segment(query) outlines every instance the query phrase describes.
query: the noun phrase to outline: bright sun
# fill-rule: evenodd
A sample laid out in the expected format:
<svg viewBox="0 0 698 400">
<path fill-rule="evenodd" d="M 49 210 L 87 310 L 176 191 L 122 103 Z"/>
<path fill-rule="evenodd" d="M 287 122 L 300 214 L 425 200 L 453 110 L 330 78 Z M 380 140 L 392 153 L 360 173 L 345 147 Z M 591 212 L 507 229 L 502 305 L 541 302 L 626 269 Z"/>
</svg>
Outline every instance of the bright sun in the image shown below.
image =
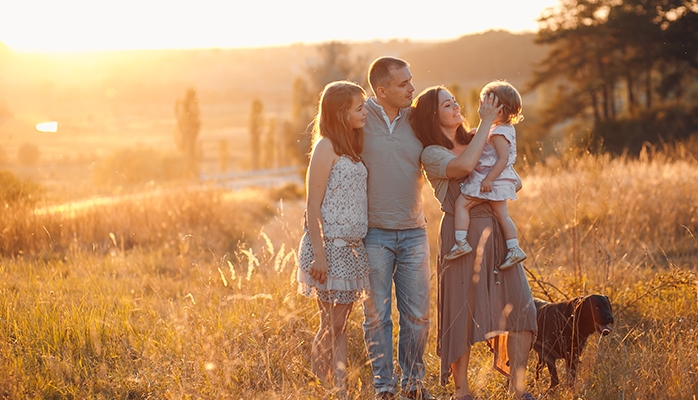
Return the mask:
<svg viewBox="0 0 698 400">
<path fill-rule="evenodd" d="M 321 0 L 246 2 L 215 0 L 201 0 L 194 3 L 190 2 L 155 0 L 124 0 L 117 2 L 98 2 L 86 0 L 30 0 L 13 2 L 4 6 L 0 19 L 0 40 L 12 49 L 22 51 L 66 51 L 177 48 L 275 46 L 301 42 L 311 43 L 332 40 L 350 41 L 385 40 L 393 38 L 406 38 L 414 40 L 436 40 L 453 39 L 463 35 L 493 29 L 502 29 L 514 32 L 537 30 L 536 20 L 545 8 L 556 5 L 559 0 L 509 0 L 492 3 L 469 1 L 459 1 L 441 4 L 431 3 L 420 9 L 411 4 L 365 0 L 338 3 Z"/>
</svg>

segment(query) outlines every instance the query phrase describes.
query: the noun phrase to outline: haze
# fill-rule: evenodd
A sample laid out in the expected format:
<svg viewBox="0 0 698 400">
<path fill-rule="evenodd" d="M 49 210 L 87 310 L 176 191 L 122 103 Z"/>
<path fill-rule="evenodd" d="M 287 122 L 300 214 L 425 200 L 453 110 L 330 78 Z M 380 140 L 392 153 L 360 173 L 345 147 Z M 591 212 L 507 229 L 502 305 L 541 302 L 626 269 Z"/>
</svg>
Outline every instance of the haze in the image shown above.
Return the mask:
<svg viewBox="0 0 698 400">
<path fill-rule="evenodd" d="M 333 40 L 356 41 L 403 39 L 435 41 L 454 39 L 464 35 L 491 30 L 506 30 L 512 32 L 535 32 L 538 28 L 536 20 L 547 7 L 555 6 L 559 0 L 452 1 L 440 3 L 408 2 L 389 2 L 366 0 L 331 2 L 320 0 L 246 2 L 214 0 L 192 2 L 153 0 L 127 0 L 111 3 L 77 0 L 54 1 L 42 0 L 14 2 L 4 6 L 0 18 L 0 41 L 14 51 L 37 52 L 143 49 L 221 48 L 275 46 L 297 43 L 315 43 Z"/>
</svg>

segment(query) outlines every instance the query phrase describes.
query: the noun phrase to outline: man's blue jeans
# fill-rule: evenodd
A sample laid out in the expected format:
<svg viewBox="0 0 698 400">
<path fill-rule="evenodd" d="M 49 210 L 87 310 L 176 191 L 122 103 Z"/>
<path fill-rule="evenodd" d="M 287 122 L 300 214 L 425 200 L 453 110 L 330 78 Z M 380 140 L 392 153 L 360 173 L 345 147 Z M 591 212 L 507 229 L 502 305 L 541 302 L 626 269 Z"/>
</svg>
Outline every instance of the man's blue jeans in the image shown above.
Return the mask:
<svg viewBox="0 0 698 400">
<path fill-rule="evenodd" d="M 402 372 L 401 383 L 402 390 L 414 390 L 420 385 L 425 373 L 423 358 L 428 336 L 429 324 L 429 283 L 430 278 L 429 247 L 425 229 L 389 230 L 369 227 L 365 242 L 370 268 L 371 297 L 364 302 L 364 337 L 373 372 L 376 392 L 396 392 L 396 376 L 393 370 L 393 349 L 391 312 L 392 308 L 392 288 L 394 282 L 399 318 L 398 361 Z"/>
</svg>

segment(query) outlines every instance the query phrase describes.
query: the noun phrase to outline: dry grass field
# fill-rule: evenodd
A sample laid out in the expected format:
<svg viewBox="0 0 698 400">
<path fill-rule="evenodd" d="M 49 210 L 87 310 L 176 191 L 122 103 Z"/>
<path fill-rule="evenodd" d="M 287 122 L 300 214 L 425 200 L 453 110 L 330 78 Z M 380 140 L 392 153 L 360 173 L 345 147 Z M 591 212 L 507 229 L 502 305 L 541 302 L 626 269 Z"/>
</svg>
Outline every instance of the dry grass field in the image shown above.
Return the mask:
<svg viewBox="0 0 698 400">
<path fill-rule="evenodd" d="M 191 188 L 172 185 L 111 202 L 63 212 L 45 208 L 73 196 L 54 189 L 33 192 L 38 199 L 3 202 L 0 221 L 0 399 L 321 399 L 335 396 L 314 379 L 310 371 L 310 347 L 318 322 L 315 303 L 295 293 L 296 248 L 301 234 L 300 224 L 304 205 L 302 188 L 248 189 L 233 192 L 210 186 Z M 610 296 L 616 317 L 615 330 L 609 337 L 592 336 L 584 353 L 576 386 L 547 394 L 547 399 L 695 399 L 698 392 L 698 179 L 698 145 L 689 142 L 662 149 L 647 148 L 638 159 L 571 154 L 520 167 L 525 187 L 510 208 L 529 258 L 525 265 L 535 297 L 556 300 L 597 292 Z M 349 322 L 349 399 L 372 399 L 371 377 L 363 345 L 360 307 L 355 307 Z M 475 346 L 471 366 L 472 387 L 478 398 L 505 399 L 506 381 L 491 368 L 491 357 L 484 345 Z M 434 324 L 426 354 L 428 389 L 445 399 L 453 392 L 453 386 L 439 387 Z M 423 191 L 433 249 L 440 213 L 428 187 Z M 532 380 L 536 357 L 532 351 L 529 360 L 528 389 L 542 399 L 550 382 L 546 370 L 537 383 Z M 436 277 L 431 278 L 434 302 Z"/>
</svg>

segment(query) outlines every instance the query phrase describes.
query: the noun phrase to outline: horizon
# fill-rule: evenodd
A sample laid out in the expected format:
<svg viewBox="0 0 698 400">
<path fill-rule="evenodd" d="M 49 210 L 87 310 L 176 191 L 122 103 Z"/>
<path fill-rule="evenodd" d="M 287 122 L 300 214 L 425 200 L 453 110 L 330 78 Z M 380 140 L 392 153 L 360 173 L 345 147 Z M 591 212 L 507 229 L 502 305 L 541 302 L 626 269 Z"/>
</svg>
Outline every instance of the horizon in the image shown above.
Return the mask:
<svg viewBox="0 0 698 400">
<path fill-rule="evenodd" d="M 421 42 L 451 41 L 467 35 L 484 33 L 493 30 L 503 30 L 513 33 L 537 33 L 538 27 L 537 20 L 545 10 L 558 5 L 560 0 L 534 0 L 526 2 L 515 0 L 502 0 L 494 7 L 471 1 L 460 2 L 443 7 L 429 7 L 417 9 L 409 5 L 396 5 L 364 0 L 343 4 L 327 3 L 321 0 L 302 0 L 292 3 L 274 1 L 261 4 L 244 3 L 244 7 L 215 0 L 201 0 L 193 9 L 186 3 L 157 0 L 144 1 L 123 0 L 118 7 L 81 0 L 67 0 L 57 3 L 45 0 L 12 3 L 0 17 L 0 41 L 14 53 L 65 53 L 125 50 L 226 49 L 267 48 L 317 44 L 332 41 L 355 43 L 398 40 Z M 369 9 L 375 18 L 366 15 Z"/>
<path fill-rule="evenodd" d="M 84 54 L 144 52 L 161 51 L 165 52 L 170 51 L 224 50 L 244 50 L 275 49 L 298 46 L 317 46 L 326 43 L 335 41 L 345 43 L 350 45 L 354 44 L 358 45 L 376 43 L 389 43 L 393 41 L 416 44 L 443 43 L 454 42 L 466 37 L 481 35 L 495 32 L 503 32 L 515 35 L 520 35 L 535 34 L 535 32 L 514 32 L 504 29 L 488 29 L 484 31 L 465 33 L 457 37 L 451 38 L 422 39 L 406 38 L 380 38 L 361 40 L 347 40 L 331 39 L 315 42 L 294 42 L 286 44 L 255 45 L 251 46 L 221 47 L 212 46 L 210 47 L 197 47 L 149 48 L 100 49 L 72 50 L 17 50 L 12 48 L 0 39 L 0 52 L 3 45 L 13 54 L 39 55 L 43 54 L 50 55 L 80 55 Z"/>
</svg>

